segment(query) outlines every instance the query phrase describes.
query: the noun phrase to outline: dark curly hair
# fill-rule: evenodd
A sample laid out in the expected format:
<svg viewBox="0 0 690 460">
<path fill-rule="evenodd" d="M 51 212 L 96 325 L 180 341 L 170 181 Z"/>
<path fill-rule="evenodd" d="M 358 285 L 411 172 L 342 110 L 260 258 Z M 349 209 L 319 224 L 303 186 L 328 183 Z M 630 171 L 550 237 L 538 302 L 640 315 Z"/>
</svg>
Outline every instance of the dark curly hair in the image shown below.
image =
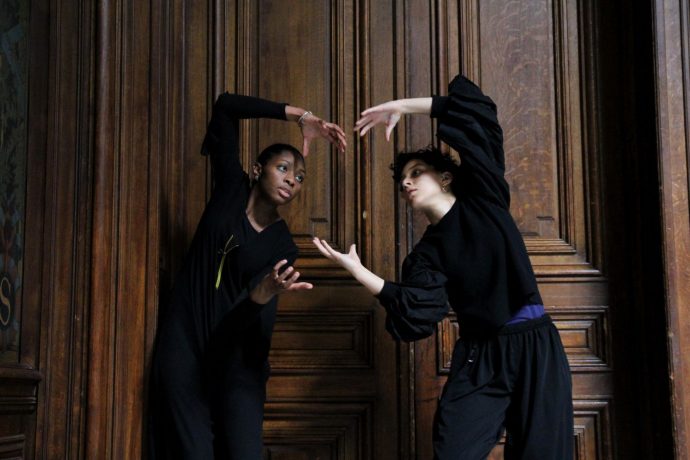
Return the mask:
<svg viewBox="0 0 690 460">
<path fill-rule="evenodd" d="M 438 172 L 450 172 L 453 176 L 454 180 L 451 187 L 455 184 L 459 176 L 459 167 L 455 162 L 450 155 L 443 152 L 435 146 L 431 145 L 415 151 L 398 153 L 390 167 L 393 172 L 393 177 L 396 182 L 400 183 L 402 176 L 402 172 L 406 164 L 413 160 L 420 160 L 434 168 Z"/>
</svg>

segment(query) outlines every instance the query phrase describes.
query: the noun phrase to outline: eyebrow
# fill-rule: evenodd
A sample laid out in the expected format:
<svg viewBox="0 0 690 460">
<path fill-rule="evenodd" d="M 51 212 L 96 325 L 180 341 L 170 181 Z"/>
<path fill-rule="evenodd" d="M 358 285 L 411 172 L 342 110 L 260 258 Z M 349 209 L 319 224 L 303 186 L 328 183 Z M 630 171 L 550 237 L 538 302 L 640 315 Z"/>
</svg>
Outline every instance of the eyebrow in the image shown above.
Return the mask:
<svg viewBox="0 0 690 460">
<path fill-rule="evenodd" d="M 408 171 L 408 172 L 412 169 L 421 165 L 423 165 L 423 162 L 419 160 L 415 159 L 413 159 L 407 163 L 401 172 L 401 177 L 406 175 L 404 171 Z"/>
</svg>

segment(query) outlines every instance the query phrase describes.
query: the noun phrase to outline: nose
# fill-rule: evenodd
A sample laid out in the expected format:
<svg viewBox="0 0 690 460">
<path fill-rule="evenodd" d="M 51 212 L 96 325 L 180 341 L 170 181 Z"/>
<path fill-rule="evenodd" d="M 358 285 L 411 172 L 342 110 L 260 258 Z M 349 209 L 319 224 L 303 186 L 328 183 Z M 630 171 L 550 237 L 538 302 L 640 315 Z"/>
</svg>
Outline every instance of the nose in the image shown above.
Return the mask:
<svg viewBox="0 0 690 460">
<path fill-rule="evenodd" d="M 284 180 L 289 186 L 293 187 L 295 182 L 294 177 L 295 176 L 291 174 L 287 174 L 289 175 L 286 175 Z"/>
<path fill-rule="evenodd" d="M 407 188 L 411 187 L 412 183 L 410 178 L 409 177 L 404 179 L 401 182 L 401 187 L 405 192 L 407 189 Z"/>
</svg>

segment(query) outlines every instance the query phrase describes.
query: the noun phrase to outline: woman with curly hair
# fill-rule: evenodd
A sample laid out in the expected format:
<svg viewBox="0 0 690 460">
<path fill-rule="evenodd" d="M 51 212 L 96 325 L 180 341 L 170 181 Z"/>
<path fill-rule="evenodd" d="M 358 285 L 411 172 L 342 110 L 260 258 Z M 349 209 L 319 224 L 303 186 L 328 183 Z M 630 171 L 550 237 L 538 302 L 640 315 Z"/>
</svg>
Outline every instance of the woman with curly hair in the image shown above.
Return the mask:
<svg viewBox="0 0 690 460">
<path fill-rule="evenodd" d="M 326 241 L 315 238 L 314 243 L 324 255 L 346 269 L 377 298 L 387 312 L 386 327 L 397 340 L 414 341 L 430 336 L 451 307 L 457 315 L 461 337 L 454 347 L 450 374 L 440 397 L 434 423 L 434 458 L 440 460 L 485 459 L 506 430 L 505 458 L 566 460 L 573 457 L 573 421 L 570 371 L 558 332 L 544 308 L 524 242 L 509 211 L 510 195 L 506 180 L 501 130 L 493 101 L 468 79 L 459 75 L 449 85 L 448 96 L 394 100 L 371 108 L 363 112 L 355 127 L 362 135 L 378 124 L 385 124 L 387 140 L 402 114 L 426 114 L 438 120 L 437 136 L 460 154 L 460 166 L 436 148 L 399 154 L 392 168 L 403 197 L 412 208 L 425 214 L 430 223 L 423 236 L 404 261 L 400 282 L 386 281 L 362 266 L 353 244 L 347 255 L 333 250 Z"/>
</svg>

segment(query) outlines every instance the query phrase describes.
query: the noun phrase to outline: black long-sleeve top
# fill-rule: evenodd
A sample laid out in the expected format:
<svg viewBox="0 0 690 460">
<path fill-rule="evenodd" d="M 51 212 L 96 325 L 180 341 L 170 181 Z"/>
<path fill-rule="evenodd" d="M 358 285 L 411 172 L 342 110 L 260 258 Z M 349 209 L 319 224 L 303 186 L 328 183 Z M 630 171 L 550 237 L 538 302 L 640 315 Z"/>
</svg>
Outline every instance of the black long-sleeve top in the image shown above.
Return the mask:
<svg viewBox="0 0 690 460">
<path fill-rule="evenodd" d="M 186 340 L 201 359 L 211 341 L 246 334 L 249 327 L 256 329 L 251 334 L 257 359 L 262 360 L 267 356 L 275 315 L 275 298 L 264 306 L 251 301 L 249 293 L 280 259 L 287 259 L 292 266 L 297 255 L 297 248 L 284 221 L 280 219 L 259 233 L 252 227 L 245 213 L 250 191 L 250 182 L 239 161 L 239 120 L 246 118 L 264 118 L 285 119 L 285 105 L 253 97 L 223 93 L 215 103 L 201 152 L 211 156 L 213 183 L 212 193 L 201 218 L 181 271 L 177 277 L 171 297 L 171 305 L 164 317 L 162 332 L 174 334 L 179 340 Z"/>
<path fill-rule="evenodd" d="M 458 76 L 449 84 L 448 96 L 433 96 L 431 116 L 438 119 L 437 137 L 460 153 L 461 161 L 458 177 L 454 178 L 455 203 L 436 225 L 429 225 L 421 239 L 404 261 L 402 269 L 402 280 L 398 283 L 386 281 L 377 298 L 387 311 L 387 329 L 397 339 L 411 341 L 430 336 L 436 323 L 445 317 L 450 306 L 456 312 L 462 334 L 482 336 L 493 333 L 526 304 L 543 304 L 522 237 L 509 211 L 510 201 L 509 187 L 504 177 L 505 170 L 502 131 L 497 119 L 496 105 L 476 85 L 463 76 Z"/>
</svg>

